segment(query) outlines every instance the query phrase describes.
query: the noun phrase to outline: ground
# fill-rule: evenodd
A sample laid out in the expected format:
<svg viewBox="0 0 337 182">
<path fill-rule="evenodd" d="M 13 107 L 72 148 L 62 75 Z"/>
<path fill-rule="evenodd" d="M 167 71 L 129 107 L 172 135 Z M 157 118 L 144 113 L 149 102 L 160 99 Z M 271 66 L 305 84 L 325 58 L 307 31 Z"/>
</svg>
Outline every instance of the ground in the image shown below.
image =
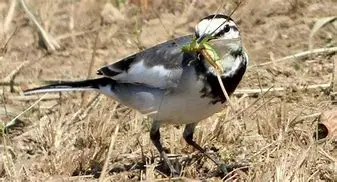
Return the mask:
<svg viewBox="0 0 337 182">
<path fill-rule="evenodd" d="M 316 21 L 326 17 L 337 16 L 337 0 L 246 0 L 236 9 L 237 1 L 226 1 L 212 0 L 208 1 L 194 0 L 185 1 L 177 0 L 168 1 L 160 0 L 96 0 L 79 0 L 75 1 L 59 0 L 26 0 L 27 5 L 44 29 L 61 46 L 54 51 L 43 41 L 38 30 L 21 5 L 23 0 L 0 1 L 0 4 L 0 68 L 1 88 L 0 125 L 13 124 L 9 129 L 0 133 L 0 180 L 6 181 L 94 181 L 98 179 L 112 181 L 156 181 L 169 180 L 157 153 L 149 138 L 149 128 L 151 121 L 137 112 L 117 103 L 110 98 L 94 93 L 69 93 L 22 97 L 22 90 L 40 85 L 49 80 L 75 80 L 95 77 L 95 70 L 118 59 L 171 38 L 193 33 L 196 22 L 201 18 L 215 12 L 230 14 L 235 10 L 231 17 L 238 23 L 245 47 L 249 54 L 250 60 L 247 72 L 237 91 L 231 98 L 235 108 L 225 107 L 223 111 L 199 123 L 196 129 L 195 138 L 198 143 L 219 155 L 224 162 L 231 164 L 249 164 L 248 167 L 236 168 L 227 176 L 225 180 L 244 181 L 337 181 L 337 162 L 336 141 L 332 136 L 317 142 L 313 137 L 321 113 L 335 108 L 335 64 L 337 55 L 328 49 L 337 46 L 337 22 L 333 22 L 319 29 L 314 35 L 310 36 Z M 173 161 L 181 169 L 181 177 L 175 180 L 188 181 L 200 180 L 211 181 L 221 181 L 225 177 L 217 172 L 217 166 L 185 143 L 182 137 L 183 126 L 166 126 L 161 130 L 163 142 Z M 325 48 L 321 54 L 311 54 L 310 50 L 315 50 L 319 48 Z M 303 53 L 301 57 L 291 56 L 298 53 Z M 279 60 L 287 56 L 291 58 Z"/>
</svg>

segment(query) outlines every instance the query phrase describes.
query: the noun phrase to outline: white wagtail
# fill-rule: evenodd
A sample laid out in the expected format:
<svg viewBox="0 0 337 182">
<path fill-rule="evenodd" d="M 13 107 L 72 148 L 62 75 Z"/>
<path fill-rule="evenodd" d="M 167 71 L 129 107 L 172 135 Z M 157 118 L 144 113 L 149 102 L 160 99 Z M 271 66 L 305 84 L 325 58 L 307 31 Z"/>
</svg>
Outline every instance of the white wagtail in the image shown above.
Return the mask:
<svg viewBox="0 0 337 182">
<path fill-rule="evenodd" d="M 24 91 L 25 95 L 49 92 L 74 91 L 98 91 L 111 97 L 117 101 L 150 116 L 153 120 L 152 126 L 150 132 L 150 138 L 166 164 L 170 169 L 172 174 L 176 172 L 164 151 L 160 139 L 160 127 L 161 123 L 175 124 L 186 124 L 183 134 L 183 136 L 187 143 L 204 153 L 206 151 L 193 140 L 193 135 L 195 127 L 199 121 L 208 117 L 217 112 L 221 111 L 226 100 L 217 78 L 215 69 L 199 52 L 184 52 L 181 48 L 185 45 L 196 39 L 200 40 L 204 37 L 208 37 L 208 43 L 213 46 L 217 53 L 221 58 L 220 62 L 223 72 L 221 76 L 223 83 L 228 94 L 232 94 L 245 73 L 248 61 L 248 57 L 243 48 L 238 27 L 230 17 L 220 14 L 208 16 L 200 20 L 195 29 L 195 35 L 190 35 L 177 38 L 155 46 L 138 53 L 134 54 L 102 68 L 97 73 L 101 78 L 78 81 L 64 81 L 54 84 Z"/>
</svg>

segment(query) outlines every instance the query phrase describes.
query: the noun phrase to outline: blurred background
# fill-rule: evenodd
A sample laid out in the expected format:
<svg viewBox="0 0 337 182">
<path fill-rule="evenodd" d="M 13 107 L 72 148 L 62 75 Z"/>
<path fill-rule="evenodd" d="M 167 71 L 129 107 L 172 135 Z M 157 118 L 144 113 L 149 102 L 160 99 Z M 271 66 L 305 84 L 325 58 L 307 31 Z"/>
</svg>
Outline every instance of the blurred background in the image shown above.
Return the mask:
<svg viewBox="0 0 337 182">
<path fill-rule="evenodd" d="M 337 46 L 337 0 L 246 0 L 241 2 L 233 0 L 224 1 L 218 0 L 63 0 L 1 0 L 0 5 L 0 128 L 0 181 L 93 181 L 98 179 L 112 181 L 167 180 L 167 176 L 156 167 L 159 157 L 149 138 L 150 120 L 137 112 L 117 103 L 110 98 L 96 93 L 73 93 L 51 94 L 44 96 L 22 96 L 22 90 L 41 85 L 50 80 L 76 80 L 95 77 L 96 70 L 119 59 L 169 39 L 194 33 L 194 26 L 203 17 L 217 12 L 229 15 L 234 11 L 232 17 L 239 26 L 245 47 L 249 53 L 250 61 L 248 70 L 236 93 L 232 97 L 236 112 L 225 106 L 223 111 L 201 122 L 196 129 L 195 138 L 201 145 L 218 153 L 225 162 L 232 163 L 248 162 L 252 166 L 242 169 L 235 169 L 231 174 L 232 179 L 238 181 L 337 181 L 336 128 L 337 122 L 331 121 L 327 131 L 320 131 L 319 142 L 312 136 L 321 120 L 321 114 L 336 107 L 335 67 Z M 162 137 L 166 150 L 182 170 L 182 181 L 198 180 L 221 181 L 223 176 L 216 175 L 217 167 L 210 161 L 200 155 L 182 139 L 183 126 L 167 126 L 162 129 Z"/>
</svg>

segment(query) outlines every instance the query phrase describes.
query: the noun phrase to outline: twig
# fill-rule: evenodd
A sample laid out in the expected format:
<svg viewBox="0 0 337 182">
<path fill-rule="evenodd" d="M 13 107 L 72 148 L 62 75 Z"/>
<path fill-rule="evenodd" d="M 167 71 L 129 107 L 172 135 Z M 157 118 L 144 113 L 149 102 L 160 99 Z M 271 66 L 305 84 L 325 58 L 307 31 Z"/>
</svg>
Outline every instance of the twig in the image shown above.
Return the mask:
<svg viewBox="0 0 337 182">
<path fill-rule="evenodd" d="M 82 115 L 79 115 L 79 118 L 80 120 L 84 120 L 88 115 L 90 111 L 93 111 L 91 110 L 95 107 L 97 107 L 97 106 L 102 99 L 102 97 L 99 97 L 102 95 L 98 94 L 90 101 L 89 101 L 88 105 L 87 105 L 85 110 L 80 114 Z"/>
<path fill-rule="evenodd" d="M 65 181 L 71 180 L 72 181 L 82 181 L 84 177 L 85 178 L 92 178 L 93 180 L 94 175 L 82 175 L 78 176 L 71 176 L 62 178 L 62 180 L 65 179 Z"/>
<path fill-rule="evenodd" d="M 231 16 L 240 8 L 243 3 L 243 1 L 241 0 L 240 1 L 236 3 L 236 6 L 229 15 L 229 17 L 233 17 Z"/>
<path fill-rule="evenodd" d="M 233 95 L 238 96 L 242 96 L 240 95 L 246 94 L 250 96 L 255 96 L 263 93 L 269 90 L 269 92 L 281 92 L 286 91 L 287 87 L 279 87 L 275 88 L 270 88 L 246 89 L 237 89 L 234 93 Z M 323 89 L 330 88 L 331 84 L 332 83 L 327 83 L 325 84 L 319 84 L 304 86 L 296 87 L 297 90 L 316 89 L 320 89 L 319 88 Z"/>
<path fill-rule="evenodd" d="M 0 148 L 0 152 L 2 150 L 4 150 L 0 153 L 4 153 L 2 155 L 2 162 L 3 160 L 5 165 L 3 165 L 7 175 L 9 178 L 10 179 L 18 179 L 17 176 L 17 172 L 15 169 L 14 158 L 15 160 L 16 156 L 12 149 L 13 148 L 9 146 L 7 142 L 8 138 L 4 136 L 6 135 L 2 135 L 2 139 L 3 147 Z M 4 126 L 2 133 L 7 129 Z M 4 149 L 1 149 L 2 148 Z"/>
<path fill-rule="evenodd" d="M 331 79 L 331 91 L 334 92 L 335 92 L 336 88 L 336 84 L 335 86 L 337 80 L 336 79 L 336 75 L 335 75 L 337 71 L 336 62 L 337 64 L 337 55 L 336 55 L 332 57 L 333 65 L 333 69 Z"/>
<path fill-rule="evenodd" d="M 10 27 L 10 23 L 12 22 L 14 16 L 15 8 L 17 4 L 17 0 L 12 0 L 10 6 L 6 17 L 4 23 L 4 32 L 7 33 Z"/>
<path fill-rule="evenodd" d="M 40 100 L 38 99 L 45 100 L 56 100 L 60 98 L 60 96 L 58 95 L 49 95 L 48 93 L 48 95 L 42 98 L 36 95 L 24 96 L 9 96 L 8 98 L 9 100 L 22 101 L 27 101 Z"/>
<path fill-rule="evenodd" d="M 37 80 L 33 81 L 21 80 L 16 81 L 13 83 L 10 83 L 10 80 L 4 80 L 0 81 L 0 86 L 10 86 L 12 84 L 15 86 L 28 85 L 35 85 L 48 84 L 52 84 L 60 82 L 57 80 Z"/>
<path fill-rule="evenodd" d="M 18 74 L 18 73 L 24 66 L 30 62 L 31 61 L 25 61 L 22 63 L 16 68 L 8 75 L 7 76 L 4 80 L 4 82 L 10 82 L 13 78 L 14 77 Z"/>
<path fill-rule="evenodd" d="M 9 81 L 0 81 L 0 86 L 10 86 L 11 84 Z M 19 85 L 24 83 L 24 81 L 19 82 L 21 83 L 17 83 L 17 82 L 12 84 L 14 86 L 19 86 Z"/>
<path fill-rule="evenodd" d="M 74 13 L 75 7 L 74 3 L 76 2 L 72 1 L 71 0 L 71 4 L 70 7 L 71 5 L 69 12 L 69 29 L 72 35 L 73 35 L 74 31 Z M 72 42 L 74 45 L 75 41 L 75 36 L 71 36 Z"/>
<path fill-rule="evenodd" d="M 29 63 L 31 62 L 29 61 L 25 61 L 22 63 L 7 76 L 4 80 L 5 82 L 9 82 L 9 84 L 11 92 L 15 91 L 14 90 L 14 80 L 16 76 L 23 67 Z"/>
<path fill-rule="evenodd" d="M 184 177 L 174 177 L 170 178 L 166 176 L 164 178 L 160 179 L 154 179 L 153 182 L 160 182 L 175 181 L 190 181 L 188 178 Z M 162 172 L 161 174 L 163 174 Z M 191 182 L 193 182 L 192 180 Z"/>
<path fill-rule="evenodd" d="M 7 48 L 7 46 L 10 41 L 14 36 L 17 32 L 18 31 L 18 27 L 15 28 L 15 29 L 10 35 L 0 49 L 0 52 L 5 52 Z"/>
<path fill-rule="evenodd" d="M 99 30 L 101 30 L 105 28 L 109 28 L 107 27 L 98 27 L 96 28 L 95 28 L 91 30 L 87 30 L 76 32 L 67 33 L 62 35 L 57 36 L 56 39 L 57 40 L 62 40 L 75 37 L 80 36 L 82 36 L 86 34 L 93 33 Z"/>
<path fill-rule="evenodd" d="M 226 176 L 221 179 L 226 182 L 231 181 L 232 181 L 232 179 L 238 174 L 233 174 L 235 175 L 231 176 L 234 172 L 244 169 L 250 168 L 250 166 L 244 166 L 237 168 L 231 171 L 227 174 L 226 175 Z M 232 177 L 229 177 L 230 176 Z M 227 178 L 228 177 L 230 178 Z"/>
<path fill-rule="evenodd" d="M 8 117 L 8 112 L 6 104 L 7 102 L 6 103 L 7 98 L 6 100 L 5 88 L 3 87 L 2 86 L 2 91 L 1 96 L 2 94 L 2 100 L 4 111 L 4 115 Z"/>
<path fill-rule="evenodd" d="M 253 160 L 253 158 L 263 153 L 270 147 L 274 145 L 278 142 L 278 140 L 274 140 L 274 141 L 261 148 L 258 152 L 256 152 L 250 156 L 249 156 L 245 159 L 252 160 Z"/>
<path fill-rule="evenodd" d="M 230 118 L 225 120 L 223 123 L 226 123 L 232 120 L 243 113 L 249 109 L 254 105 L 260 100 L 264 98 L 267 93 L 269 93 L 269 92 L 273 87 L 274 86 L 270 87 L 266 92 L 261 92 L 262 95 L 258 97 L 260 98 L 255 99 L 255 101 L 246 107 L 242 109 L 240 109 L 242 110 L 234 114 L 235 115 Z M 265 102 L 266 104 L 269 100 L 266 103 L 266 101 L 262 104 L 263 106 Z M 245 94 L 243 95 L 247 95 L 249 94 Z M 214 136 L 215 138 L 215 135 Z"/>
<path fill-rule="evenodd" d="M 99 101 L 99 98 L 100 94 L 97 94 L 94 98 L 90 100 L 86 106 L 81 108 L 75 113 L 73 114 L 72 118 L 67 121 L 67 125 L 69 123 L 74 123 L 75 119 L 80 118 L 78 119 L 82 119 L 86 118 L 81 115 L 87 115 L 88 112 L 92 109 L 94 104 L 95 104 L 96 101 Z"/>
<path fill-rule="evenodd" d="M 0 82 L 0 86 L 16 86 L 27 85 L 31 84 L 34 85 L 38 85 L 43 83 L 45 84 L 49 82 L 47 81 L 42 81 L 44 80 L 38 81 L 30 82 L 22 80 L 16 81 L 12 83 L 11 84 L 10 80 L 6 81 L 7 80 L 3 80 L 1 81 Z"/>
<path fill-rule="evenodd" d="M 320 154 L 324 156 L 330 160 L 335 163 L 337 162 L 337 159 L 333 156 L 332 156 L 325 151 L 324 149 L 320 148 L 318 149 L 320 149 L 319 152 Z"/>
<path fill-rule="evenodd" d="M 290 174 L 286 176 L 287 177 L 283 180 L 286 181 L 292 181 L 293 177 L 295 174 L 303 164 L 308 156 L 309 154 L 310 149 L 311 151 L 312 145 L 310 145 L 305 151 L 300 154 L 298 154 L 297 160 L 295 165 L 292 168 L 295 170 L 290 170 Z"/>
<path fill-rule="evenodd" d="M 234 112 L 236 112 L 235 108 L 233 104 L 230 100 L 229 96 L 224 86 L 221 78 L 219 73 L 217 71 L 217 75 L 216 73 L 218 81 L 225 97 L 231 108 L 231 110 L 232 108 Z"/>
<path fill-rule="evenodd" d="M 6 128 L 10 128 L 10 127 L 15 125 L 16 124 L 16 120 L 24 114 L 31 109 L 41 101 L 43 100 L 43 98 L 48 94 L 44 94 L 43 96 L 29 107 L 18 115 L 13 119 L 9 122 L 5 124 L 5 128 L 4 126 L 5 130 Z"/>
<path fill-rule="evenodd" d="M 29 18 L 37 28 L 44 41 L 45 44 L 47 45 L 48 49 L 49 50 L 53 52 L 61 48 L 61 47 L 57 41 L 51 36 L 46 32 L 37 20 L 33 14 L 28 8 L 27 5 L 24 0 L 20 0 L 20 3 L 24 10 L 28 16 Z"/>
<path fill-rule="evenodd" d="M 88 71 L 87 73 L 87 77 L 85 78 L 89 79 L 93 69 L 94 61 L 95 63 L 95 58 L 97 54 L 97 46 L 99 35 L 99 31 L 97 31 L 96 34 L 93 47 L 91 59 L 89 65 Z M 82 106 L 85 102 L 85 97 L 86 99 L 87 94 L 86 92 L 82 92 L 81 97 L 81 104 Z"/>
<path fill-rule="evenodd" d="M 87 79 L 89 79 L 90 76 L 92 71 L 95 60 L 95 58 L 97 54 L 96 51 L 97 53 L 97 47 L 99 35 L 99 31 L 97 31 L 96 34 L 93 47 L 92 54 L 89 66 L 87 75 Z"/>
<path fill-rule="evenodd" d="M 337 52 L 337 47 L 332 47 L 328 48 L 320 48 L 307 51 L 305 51 L 295 54 L 281 58 L 276 60 L 263 63 L 255 65 L 248 67 L 251 68 L 260 66 L 264 66 L 267 65 L 284 61 L 286 61 L 294 59 L 302 59 L 315 54 L 328 54 Z"/>
<path fill-rule="evenodd" d="M 313 179 L 316 175 L 317 177 L 317 175 L 320 171 L 320 169 L 317 169 L 316 171 L 312 173 L 306 181 L 309 181 L 307 182 L 312 181 L 316 181 Z"/>
<path fill-rule="evenodd" d="M 114 146 L 115 140 L 117 136 L 119 129 L 119 125 L 118 123 L 115 129 L 115 131 L 111 136 L 110 144 L 108 152 L 106 158 L 105 162 L 103 166 L 102 172 L 100 176 L 99 181 L 100 182 L 104 181 L 104 177 L 106 176 L 108 164 L 110 160 L 111 154 Z"/>
<path fill-rule="evenodd" d="M 303 116 L 298 118 L 296 122 L 294 123 L 291 124 L 293 125 L 300 122 L 311 118 L 315 118 L 321 116 L 321 114 L 323 113 L 320 112 L 316 113 L 308 115 Z"/>
<path fill-rule="evenodd" d="M 271 97 L 267 100 L 264 100 L 262 104 L 261 104 L 253 111 L 248 114 L 249 118 L 250 117 L 253 115 L 268 103 L 272 101 L 274 98 L 275 97 Z"/>
</svg>

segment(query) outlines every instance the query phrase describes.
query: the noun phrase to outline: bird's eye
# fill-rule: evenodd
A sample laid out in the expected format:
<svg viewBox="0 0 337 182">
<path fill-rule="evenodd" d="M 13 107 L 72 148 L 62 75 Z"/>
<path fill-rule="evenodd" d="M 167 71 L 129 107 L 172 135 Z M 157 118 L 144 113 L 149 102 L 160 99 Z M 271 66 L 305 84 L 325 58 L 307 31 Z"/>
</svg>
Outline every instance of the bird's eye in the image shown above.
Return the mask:
<svg viewBox="0 0 337 182">
<path fill-rule="evenodd" d="M 224 32 L 226 33 L 230 31 L 230 26 L 228 25 L 227 24 L 224 28 Z"/>
</svg>

